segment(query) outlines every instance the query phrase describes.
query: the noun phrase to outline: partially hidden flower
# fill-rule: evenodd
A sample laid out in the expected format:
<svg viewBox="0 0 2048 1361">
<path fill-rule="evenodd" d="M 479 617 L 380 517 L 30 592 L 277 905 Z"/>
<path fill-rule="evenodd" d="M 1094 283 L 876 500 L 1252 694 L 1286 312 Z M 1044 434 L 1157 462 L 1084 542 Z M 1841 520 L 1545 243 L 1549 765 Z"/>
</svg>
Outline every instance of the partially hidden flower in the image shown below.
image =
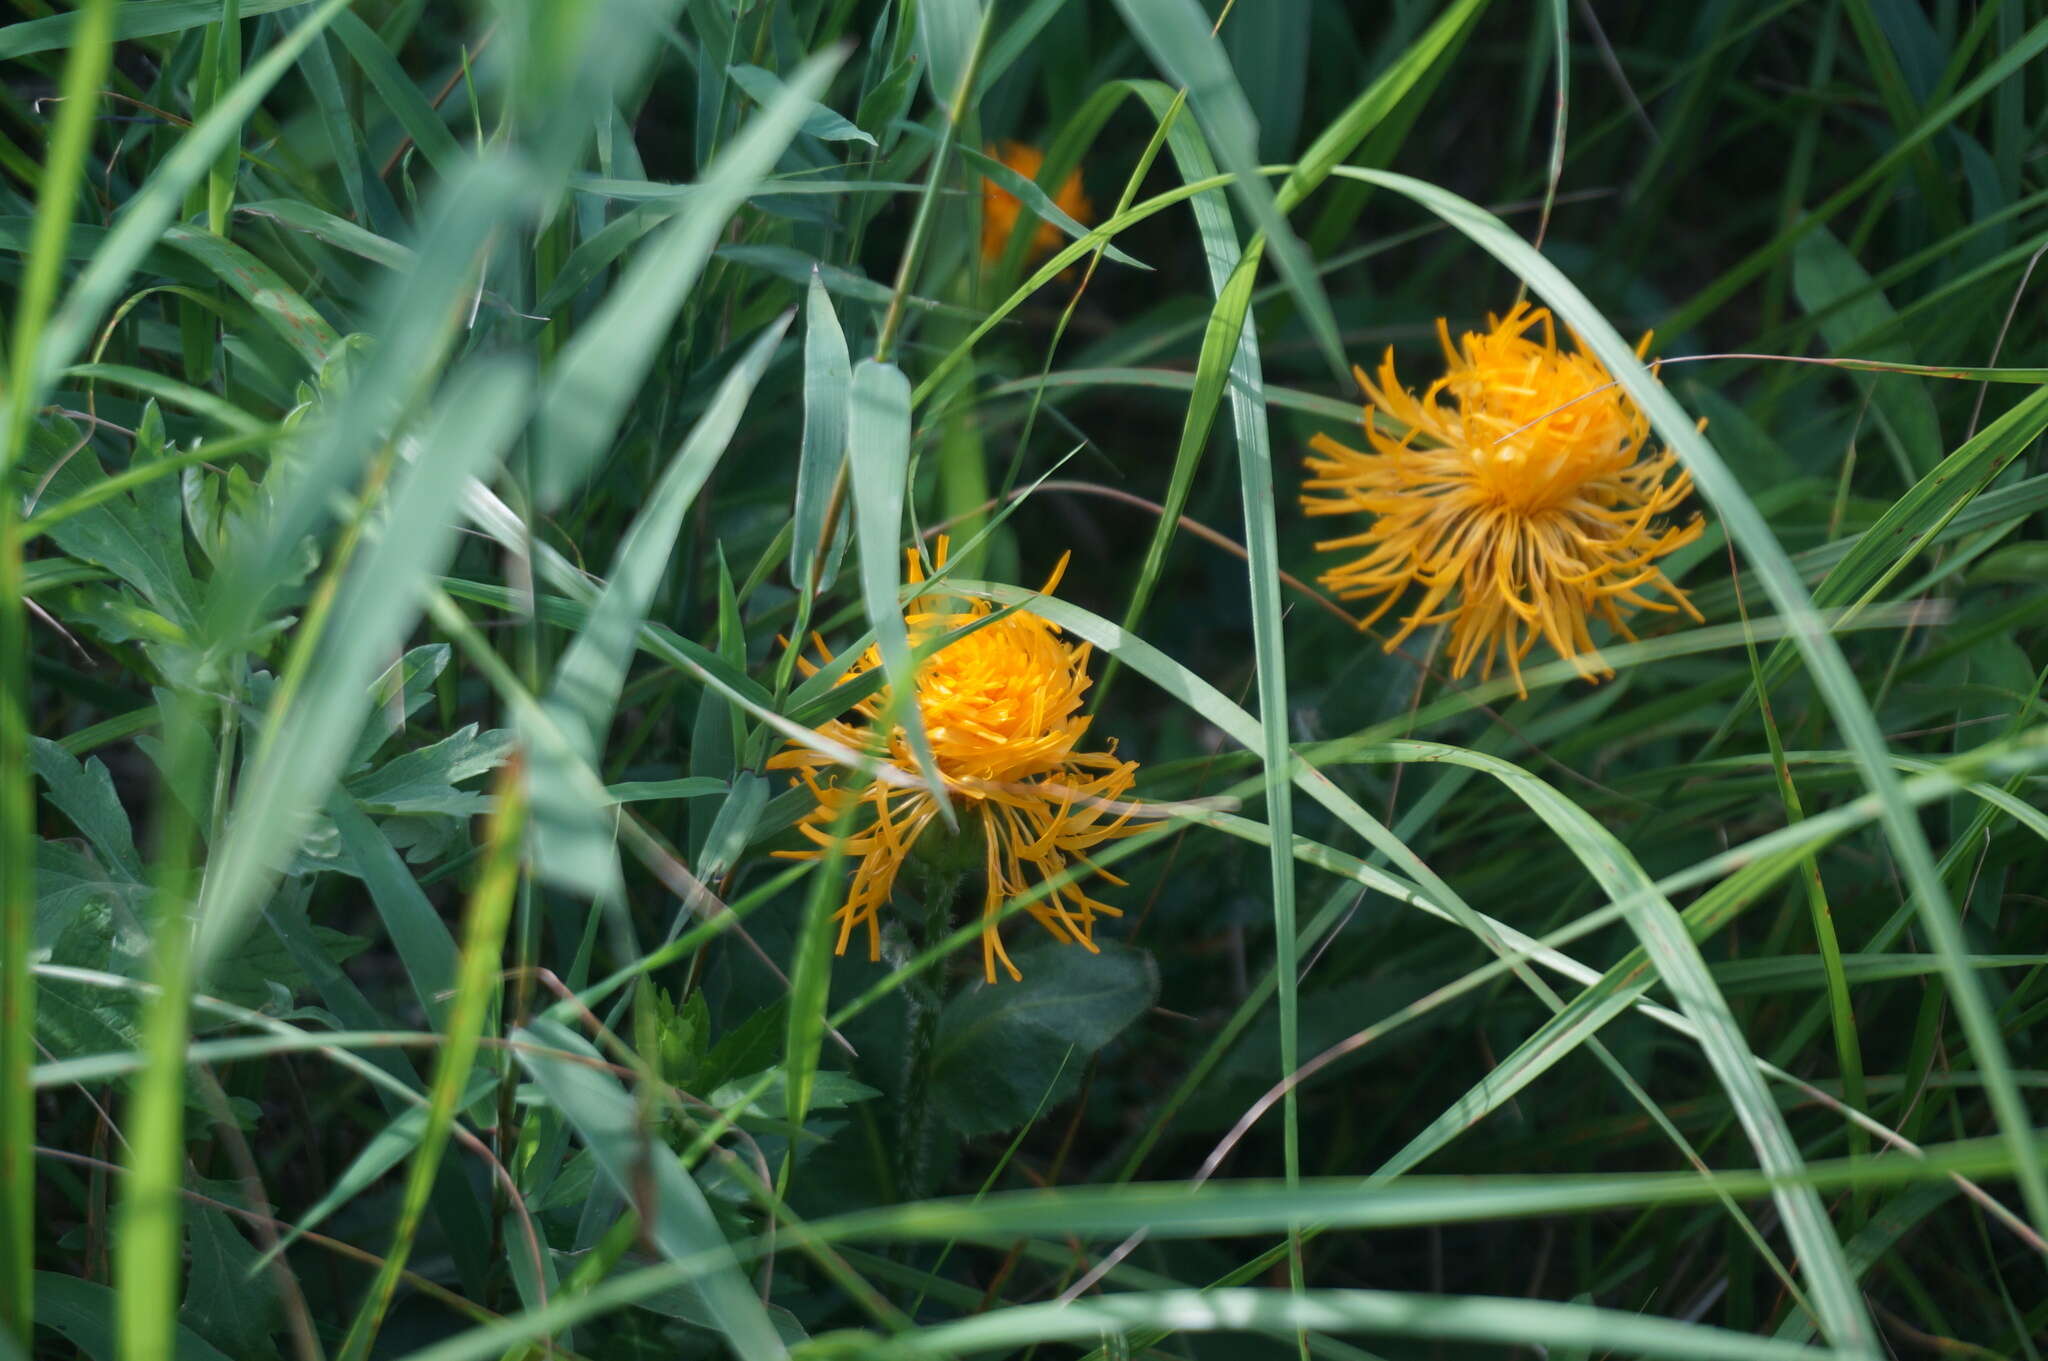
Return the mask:
<svg viewBox="0 0 2048 1361">
<path fill-rule="evenodd" d="M 982 191 L 982 221 L 981 254 L 984 261 L 992 263 L 1001 258 L 1023 208 L 1015 195 L 984 177 Z M 1013 141 L 1006 141 L 995 147 L 985 148 L 985 153 L 1027 180 L 1036 180 L 1045 159 L 1039 149 Z M 1052 197 L 1056 207 L 1077 221 L 1087 223 L 1093 208 L 1083 189 L 1079 170 L 1069 175 Z M 1036 218 L 1026 251 L 1027 259 L 1037 260 L 1059 249 L 1065 239 L 1060 231 L 1050 223 Z"/>
<path fill-rule="evenodd" d="M 1390 347 L 1373 382 L 1361 368 L 1353 370 L 1367 398 L 1362 424 L 1371 449 L 1358 451 L 1319 433 L 1313 440 L 1302 506 L 1313 517 L 1363 512 L 1374 518 L 1361 532 L 1317 543 L 1320 551 L 1364 550 L 1362 555 L 1322 573 L 1320 582 L 1341 599 L 1378 601 L 1360 625 L 1369 628 L 1415 587 L 1421 595 L 1386 645 L 1389 652 L 1421 626 L 1448 623 L 1452 675 L 1461 678 L 1477 660 L 1485 678 L 1502 655 L 1523 694 L 1521 664 L 1541 637 L 1589 681 L 1613 674 L 1593 645 L 1588 622 L 1596 616 L 1630 639 L 1623 608 L 1700 614 L 1655 562 L 1701 534 L 1701 520 L 1671 526 L 1662 519 L 1691 493 L 1691 480 L 1668 451 L 1648 455 L 1649 421 L 1595 357 L 1578 346 L 1560 350 L 1550 312 L 1519 302 L 1484 332 L 1466 332 L 1455 346 L 1442 319 L 1437 324 L 1447 370 L 1418 397 L 1399 384 Z M 1406 431 L 1397 437 L 1378 427 L 1376 411 Z"/>
<path fill-rule="evenodd" d="M 1066 642 L 1057 626 L 1021 607 L 996 617 L 989 602 L 951 595 L 941 587 L 915 598 L 904 616 L 913 649 L 988 619 L 917 662 L 913 699 L 964 839 L 979 839 L 979 866 L 984 877 L 982 946 L 985 977 L 993 984 L 999 963 L 1014 981 L 1020 976 L 1005 947 L 995 919 L 1006 902 L 1076 863 L 1114 884 L 1122 881 L 1088 861 L 1089 850 L 1136 830 L 1125 795 L 1135 779 L 1137 763 L 1081 746 L 1091 720 L 1081 712 L 1091 646 Z M 869 959 L 880 959 L 880 921 L 899 873 L 922 837 L 943 838 L 939 802 L 921 776 L 904 727 L 887 719 L 892 697 L 886 685 L 815 731 L 912 779 L 869 779 L 808 746 L 792 744 L 767 762 L 770 768 L 795 770 L 817 802 L 798 827 L 817 848 L 777 853 L 789 858 L 820 859 L 848 805 L 860 804 L 842 850 L 857 861 L 849 896 L 837 912 L 836 952 L 844 953 L 854 930 L 865 929 Z M 1069 882 L 1028 905 L 1026 910 L 1055 940 L 1095 951 L 1095 919 L 1120 913 Z M 848 678 L 881 669 L 879 650 L 871 646 L 848 670 Z M 909 554 L 909 581 L 927 579 L 915 551 Z M 1050 594 L 1065 567 L 1064 557 L 1043 590 Z M 935 557 L 943 567 L 947 541 L 939 539 Z"/>
</svg>

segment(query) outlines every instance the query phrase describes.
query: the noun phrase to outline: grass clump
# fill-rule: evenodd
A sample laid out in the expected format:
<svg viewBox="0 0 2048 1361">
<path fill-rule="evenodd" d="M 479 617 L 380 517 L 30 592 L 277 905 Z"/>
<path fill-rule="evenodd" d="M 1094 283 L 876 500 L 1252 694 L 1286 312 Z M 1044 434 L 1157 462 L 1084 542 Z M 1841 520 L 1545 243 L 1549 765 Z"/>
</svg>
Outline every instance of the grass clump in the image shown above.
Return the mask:
<svg viewBox="0 0 2048 1361">
<path fill-rule="evenodd" d="M 1 27 L 0 236 L 8 311 L 0 512 L 0 1356 L 120 1358 L 1219 1356 L 2038 1354 L 2045 1335 L 2043 798 L 2045 333 L 2033 276 L 2048 235 L 2038 164 L 2048 15 L 2035 6 L 1416 6 L 985 3 L 196 4 L 85 2 Z"/>
</svg>

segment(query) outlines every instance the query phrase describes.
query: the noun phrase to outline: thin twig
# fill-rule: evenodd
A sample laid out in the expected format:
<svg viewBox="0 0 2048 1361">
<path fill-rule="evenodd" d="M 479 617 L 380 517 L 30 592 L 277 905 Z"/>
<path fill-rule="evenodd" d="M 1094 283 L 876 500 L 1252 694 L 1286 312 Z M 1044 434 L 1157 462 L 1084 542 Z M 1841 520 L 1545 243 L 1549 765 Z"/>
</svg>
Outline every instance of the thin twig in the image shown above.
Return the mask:
<svg viewBox="0 0 2048 1361">
<path fill-rule="evenodd" d="M 2048 248 L 2048 244 L 2044 244 L 2031 255 L 2021 278 L 2016 286 L 1985 368 L 1995 368 L 2004 343 L 2015 316 L 2021 298 L 2035 268 Z M 1965 443 L 1975 435 L 1991 382 L 1986 378 L 1981 384 L 1965 435 Z"/>
</svg>

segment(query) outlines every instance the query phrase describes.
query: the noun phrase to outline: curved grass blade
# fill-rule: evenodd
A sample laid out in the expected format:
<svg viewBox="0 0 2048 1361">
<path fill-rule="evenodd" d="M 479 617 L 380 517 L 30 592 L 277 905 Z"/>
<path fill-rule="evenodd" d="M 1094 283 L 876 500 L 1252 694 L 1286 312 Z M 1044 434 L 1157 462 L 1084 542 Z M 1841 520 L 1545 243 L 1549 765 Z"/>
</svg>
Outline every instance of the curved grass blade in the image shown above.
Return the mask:
<svg viewBox="0 0 2048 1361">
<path fill-rule="evenodd" d="M 505 941 L 521 871 L 526 811 L 522 775 L 515 760 L 497 780 L 497 801 L 486 835 L 483 863 L 469 901 L 454 997 L 446 1012 L 447 1030 L 431 1085 L 424 1127 L 411 1165 L 392 1243 L 339 1353 L 339 1361 L 360 1361 L 367 1356 L 392 1300 L 424 1216 L 437 1172 L 470 1079 L 482 1032 L 495 1003 Z"/>
<path fill-rule="evenodd" d="M 643 1122 L 640 1108 L 603 1063 L 601 1055 L 578 1036 L 552 1020 L 540 1019 L 512 1034 L 519 1060 L 560 1115 L 574 1126 L 612 1187 L 637 1207 L 646 1235 L 672 1262 L 693 1266 L 697 1290 L 736 1356 L 774 1361 L 789 1354 L 760 1300 L 749 1287 L 701 1191 L 672 1149 Z"/>
<path fill-rule="evenodd" d="M 317 1202 L 295 1216 L 293 1224 L 254 1265 L 261 1269 L 350 1201 L 366 1192 L 420 1147 L 434 1113 L 431 1104 L 406 1108 L 369 1139 L 351 1163 L 334 1180 Z M 371 1033 L 307 1036 L 300 1044 L 274 1037 L 259 1037 L 249 1041 L 201 1042 L 191 1047 L 193 1061 L 218 1062 L 248 1054 L 292 1052 L 297 1049 L 334 1047 L 355 1042 L 392 1041 L 396 1034 Z M 457 1110 L 468 1109 L 495 1091 L 499 1081 L 494 1073 L 477 1074 L 455 1105 Z"/>
<path fill-rule="evenodd" d="M 240 935 L 277 863 L 276 847 L 294 845 L 303 817 L 324 798 L 363 721 L 372 681 L 393 656 L 419 613 L 422 589 L 453 550 L 460 497 L 476 475 L 487 472 L 503 454 L 525 417 L 529 375 L 512 361 L 489 359 L 458 374 L 392 493 L 390 515 L 376 543 L 353 565 L 334 605 L 323 643 L 293 654 L 304 679 L 299 689 L 280 681 L 281 704 L 274 702 L 239 793 L 224 841 L 214 849 L 200 899 L 193 968 L 199 978 Z"/>
<path fill-rule="evenodd" d="M 107 382 L 155 397 L 167 405 L 210 419 L 236 435 L 247 436 L 273 429 L 240 406 L 213 393 L 153 371 L 120 364 L 92 363 L 71 366 L 63 376 L 94 382 Z M 151 480 L 177 467 L 158 471 L 151 463 L 124 471 L 144 475 L 138 480 Z M 96 480 L 81 496 L 106 495 L 102 490 L 107 479 Z"/>
<path fill-rule="evenodd" d="M 1962 512 L 2048 428 L 2048 386 L 2044 386 L 2022 400 L 1938 464 L 1884 510 L 1874 525 L 1842 546 L 1841 554 L 1811 593 L 1815 608 L 1849 606 L 1849 621 L 1950 528 Z M 1758 680 L 1724 719 L 1708 749 L 1715 747 L 1755 700 L 1759 686 L 1772 688 L 1795 661 L 1796 636 L 1776 643 L 1760 665 Z"/>
<path fill-rule="evenodd" d="M 113 5 L 112 39 L 118 41 L 187 31 L 219 22 L 222 0 L 132 0 Z M 47 17 L 14 23 L 0 29 L 0 60 L 9 60 L 42 52 L 75 48 L 81 37 L 81 29 L 92 22 L 89 12 L 82 8 L 77 12 L 53 14 Z M 240 0 L 239 9 L 244 19 L 302 6 L 307 0 Z"/>
<path fill-rule="evenodd" d="M 604 733 L 609 729 L 646 612 L 667 569 L 685 515 L 731 441 L 755 387 L 772 360 L 794 314 L 786 314 L 758 335 L 724 379 L 618 545 L 607 583 L 557 669 L 546 707 L 584 764 L 595 766 Z M 574 794 L 558 768 L 553 747 L 531 745 L 531 787 L 536 871 L 553 883 L 595 897 L 619 888 L 619 868 L 609 809 Z"/>
<path fill-rule="evenodd" d="M 1400 742 L 1389 744 L 1390 755 L 1459 764 L 1492 776 L 1524 802 L 1560 838 L 1614 902 L 1639 901 L 1627 918 L 1651 962 L 1694 1027 L 1702 1049 L 1758 1155 L 1760 1166 L 1782 1188 L 1775 1194 L 1789 1236 L 1810 1281 L 1822 1328 L 1836 1347 L 1875 1354 L 1875 1333 L 1824 1207 L 1812 1189 L 1800 1185 L 1805 1165 L 1780 1111 L 1756 1072 L 1756 1061 L 1681 916 L 1615 836 L 1543 780 L 1500 758 L 1436 743 Z"/>
<path fill-rule="evenodd" d="M 956 1357 L 962 1354 L 1109 1338 L 1142 1328 L 1192 1332 L 1258 1332 L 1285 1338 L 1306 1330 L 1328 1333 L 1365 1332 L 1551 1350 L 1568 1348 L 1695 1361 L 1812 1361 L 1816 1353 L 1804 1345 L 1758 1339 L 1743 1333 L 1583 1304 L 1512 1298 L 1322 1289 L 1293 1292 L 1248 1288 L 1113 1293 L 1075 1302 L 1020 1305 L 926 1328 L 894 1340 L 899 1355 L 907 1357 Z"/>
<path fill-rule="evenodd" d="M 1333 375 L 1344 375 L 1346 368 L 1333 310 L 1304 248 L 1284 219 L 1285 210 L 1257 173 L 1258 127 L 1210 20 L 1196 0 L 1117 0 L 1118 11 L 1158 67 L 1188 91 L 1188 102 L 1222 165 L 1236 176 L 1235 189 L 1286 280 Z"/>
<path fill-rule="evenodd" d="M 2009 1141 L 2030 1220 L 2037 1231 L 2048 1226 L 2048 1181 L 2007 1052 L 1979 978 L 1967 965 L 1967 945 L 1923 829 L 1902 797 L 1887 757 L 1884 736 L 1836 640 L 1819 619 L 1797 571 L 1767 524 L 1708 441 L 1605 318 L 1563 274 L 1487 211 L 1435 185 L 1391 173 L 1341 168 L 1338 172 L 1396 191 L 1445 219 L 1521 277 L 1557 311 L 1639 404 L 1668 446 L 1675 450 L 1737 544 L 1756 567 L 1777 610 L 1795 625 L 1793 638 L 1868 785 L 1883 806 L 1882 824 L 1934 948 L 1942 956 L 1955 1007 L 2004 1137 Z M 2048 22 L 2038 27 L 2048 44 Z"/>
<path fill-rule="evenodd" d="M 1604 1211 L 1617 1208 L 1693 1204 L 1723 1196 L 1753 1198 L 1770 1194 L 1772 1181 L 1753 1171 L 1702 1177 L 1689 1173 L 1609 1173 L 1587 1176 L 1414 1178 L 1358 1198 L 1352 1179 L 1312 1179 L 1293 1191 L 1270 1182 L 1229 1183 L 1191 1193 L 1179 1182 L 1024 1191 L 896 1206 L 783 1227 L 776 1238 L 779 1245 L 869 1240 L 919 1242 L 961 1240 L 1002 1246 L 1020 1237 L 1053 1239 L 1058 1261 L 1070 1260 L 1069 1241 L 1107 1238 L 1147 1226 L 1163 1237 L 1264 1236 L 1293 1222 L 1323 1217 L 1348 1228 L 1379 1229 Z M 493 1323 L 407 1354 L 399 1361 L 483 1361 L 512 1347 L 731 1265 L 734 1247 L 718 1241 L 682 1259 L 615 1276 L 581 1296 Z M 1808 1180 L 1816 1189 L 1917 1184 L 1957 1173 L 1980 1178 L 2007 1173 L 2011 1164 L 1999 1140 L 1969 1140 L 1929 1147 L 1926 1161 L 1895 1159 L 1811 1163 Z M 1647 1321 L 1676 1331 L 1665 1336 L 1737 1337 L 1743 1348 L 1758 1346 L 1758 1340 L 1658 1318 Z M 742 1246 L 752 1255 L 767 1250 L 758 1238 Z M 1838 1353 L 1801 1348 L 1808 1361 Z M 569 1035 L 575 1054 L 595 1054 Z"/>
</svg>

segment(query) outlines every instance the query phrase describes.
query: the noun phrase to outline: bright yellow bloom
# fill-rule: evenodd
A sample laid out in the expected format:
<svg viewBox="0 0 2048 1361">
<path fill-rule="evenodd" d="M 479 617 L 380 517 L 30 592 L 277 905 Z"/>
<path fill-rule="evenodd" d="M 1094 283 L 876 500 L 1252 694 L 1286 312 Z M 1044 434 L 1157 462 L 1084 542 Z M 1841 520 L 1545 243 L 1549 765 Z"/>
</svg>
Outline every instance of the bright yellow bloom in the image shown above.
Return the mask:
<svg viewBox="0 0 2048 1361">
<path fill-rule="evenodd" d="M 1013 980 L 1020 976 L 1005 949 L 994 920 L 1005 902 L 1078 861 L 1114 884 L 1123 882 L 1089 863 L 1086 852 L 1105 841 L 1134 832 L 1124 798 L 1138 767 L 1108 751 L 1079 750 L 1090 720 L 1080 712 L 1091 646 L 1066 643 L 1055 624 L 1019 608 L 942 647 L 919 663 L 913 684 L 919 714 L 964 835 L 981 837 L 985 880 L 983 946 L 985 975 L 993 983 L 999 961 Z M 867 804 L 866 822 L 844 841 L 845 853 L 859 858 L 850 894 L 838 912 L 837 953 L 843 953 L 856 926 L 866 928 L 869 959 L 880 959 L 880 916 L 906 856 L 941 813 L 929 786 L 858 779 L 850 789 L 832 758 L 795 743 L 769 761 L 769 768 L 795 769 L 818 802 L 798 826 L 820 849 L 832 843 L 832 826 L 851 803 Z M 816 731 L 913 777 L 919 769 L 902 725 L 878 731 L 891 701 L 886 686 Z M 1026 908 L 1054 939 L 1094 951 L 1094 919 L 1121 913 L 1068 884 Z M 914 600 L 905 617 L 913 648 L 992 614 L 989 602 L 948 595 L 943 588 Z M 848 672 L 849 677 L 881 668 L 879 650 L 871 646 Z M 926 580 L 914 551 L 909 554 L 909 580 Z M 823 849 L 777 852 L 789 858 L 817 859 Z M 1051 592 L 1065 566 L 1064 558 L 1043 590 Z M 935 556 L 943 566 L 947 542 L 941 538 Z"/>
<path fill-rule="evenodd" d="M 1448 622 L 1452 675 L 1462 677 L 1477 659 L 1485 678 L 1502 654 L 1524 695 L 1520 664 L 1542 636 L 1589 681 L 1612 674 L 1594 647 L 1587 624 L 1595 614 L 1630 639 L 1620 606 L 1700 615 L 1654 561 L 1700 535 L 1700 519 L 1672 528 L 1658 519 L 1691 494 L 1691 480 L 1669 451 L 1646 457 L 1647 419 L 1595 357 L 1581 349 L 1559 350 L 1550 312 L 1519 302 L 1484 333 L 1465 333 L 1454 348 L 1445 322 L 1437 322 L 1448 368 L 1419 398 L 1399 385 L 1390 348 L 1374 383 L 1361 368 L 1353 370 L 1368 399 L 1362 422 L 1373 451 L 1360 453 L 1319 433 L 1312 444 L 1304 506 L 1310 516 L 1366 512 L 1376 518 L 1363 532 L 1321 542 L 1317 550 L 1366 549 L 1365 555 L 1321 574 L 1320 582 L 1342 599 L 1378 599 L 1362 628 L 1385 616 L 1412 584 L 1423 594 L 1386 646 L 1390 651 L 1421 626 Z M 1375 427 L 1376 409 L 1408 432 L 1397 439 Z"/>
<path fill-rule="evenodd" d="M 982 189 L 982 226 L 981 253 L 984 261 L 993 262 L 1002 256 L 1022 209 L 1017 197 L 984 177 Z M 1043 152 L 1022 143 L 1007 140 L 998 147 L 987 147 L 984 152 L 1027 180 L 1036 180 L 1043 163 Z M 1093 208 L 1083 189 L 1079 171 L 1072 173 L 1052 196 L 1055 206 L 1072 218 L 1086 225 Z M 1049 221 L 1037 220 L 1026 251 L 1026 260 L 1035 260 L 1056 251 L 1066 239 Z"/>
</svg>

